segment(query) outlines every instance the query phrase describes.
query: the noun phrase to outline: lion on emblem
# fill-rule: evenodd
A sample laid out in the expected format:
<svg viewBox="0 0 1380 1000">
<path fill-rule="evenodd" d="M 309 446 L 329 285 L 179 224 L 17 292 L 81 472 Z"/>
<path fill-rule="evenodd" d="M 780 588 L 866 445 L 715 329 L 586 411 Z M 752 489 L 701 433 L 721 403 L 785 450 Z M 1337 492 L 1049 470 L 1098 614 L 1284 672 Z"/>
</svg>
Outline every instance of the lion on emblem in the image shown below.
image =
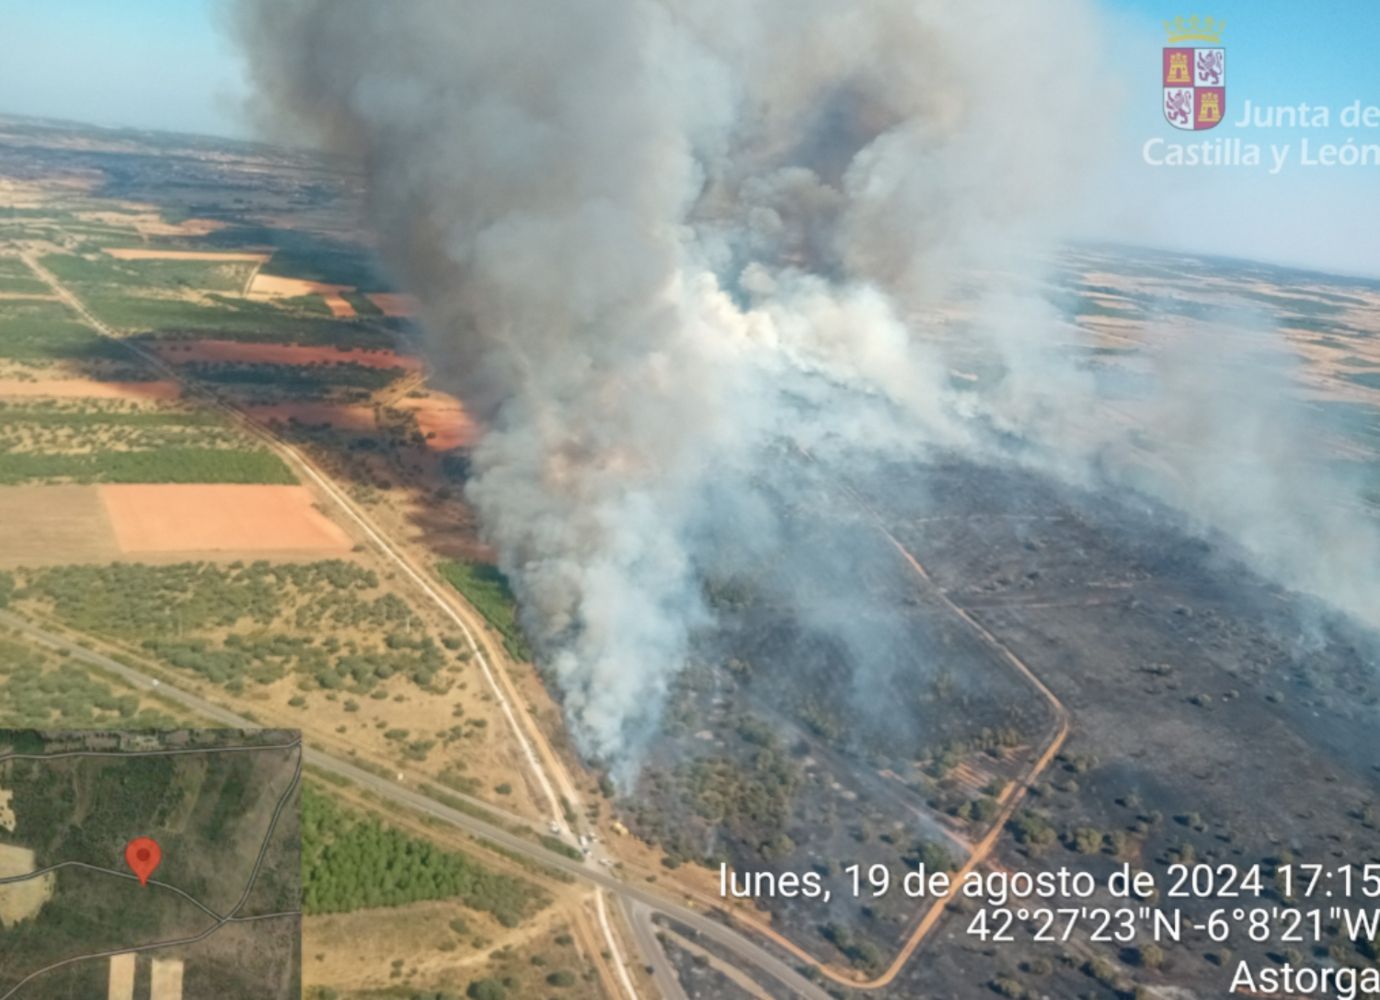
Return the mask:
<svg viewBox="0 0 1380 1000">
<path fill-rule="evenodd" d="M 1223 52 L 1219 50 L 1201 51 L 1197 54 L 1196 69 L 1198 80 L 1217 85 L 1221 83 L 1224 66 Z"/>
<path fill-rule="evenodd" d="M 1190 123 L 1192 112 L 1192 97 L 1189 91 L 1174 91 L 1166 93 L 1165 116 L 1172 122 L 1185 125 Z"/>
</svg>

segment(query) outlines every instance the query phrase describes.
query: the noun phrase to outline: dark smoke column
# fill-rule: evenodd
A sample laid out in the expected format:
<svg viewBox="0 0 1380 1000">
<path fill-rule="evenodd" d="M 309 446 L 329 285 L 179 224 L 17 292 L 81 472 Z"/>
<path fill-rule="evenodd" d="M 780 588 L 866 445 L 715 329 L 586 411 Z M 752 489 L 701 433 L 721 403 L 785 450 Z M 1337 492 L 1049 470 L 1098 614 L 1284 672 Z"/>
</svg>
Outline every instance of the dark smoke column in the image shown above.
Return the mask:
<svg viewBox="0 0 1380 1000">
<path fill-rule="evenodd" d="M 765 456 L 789 441 L 807 445 L 822 463 L 865 451 L 901 454 L 926 445 L 976 447 L 967 401 L 954 400 L 942 354 L 924 343 L 923 328 L 965 264 L 1018 261 L 1068 189 L 1088 129 L 1088 13 L 1080 3 L 1021 6 L 867 0 L 582 0 L 578 2 L 297 0 L 242 0 L 235 19 L 266 118 L 365 165 L 372 215 L 388 263 L 421 301 L 432 361 L 485 425 L 468 493 L 522 600 L 525 624 L 560 685 L 583 748 L 628 769 L 655 725 L 667 686 L 708 615 L 700 596 L 703 569 L 770 559 L 775 512 Z M 1038 353 L 1041 331 L 1022 329 L 1022 353 Z M 1002 316 L 1021 316 L 1022 302 L 1001 300 Z M 1002 351 L 1007 330 L 995 323 L 992 345 Z M 1030 405 L 1009 388 L 1003 406 Z"/>
</svg>

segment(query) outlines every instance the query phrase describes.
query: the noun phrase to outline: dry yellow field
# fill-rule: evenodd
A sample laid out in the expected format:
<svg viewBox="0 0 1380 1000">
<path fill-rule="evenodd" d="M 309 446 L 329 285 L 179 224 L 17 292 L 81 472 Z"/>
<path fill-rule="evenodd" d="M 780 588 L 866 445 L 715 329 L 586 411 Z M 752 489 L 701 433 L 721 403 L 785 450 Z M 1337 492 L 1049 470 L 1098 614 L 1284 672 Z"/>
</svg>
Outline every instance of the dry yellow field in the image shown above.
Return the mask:
<svg viewBox="0 0 1380 1000">
<path fill-rule="evenodd" d="M 118 260 L 176 260 L 189 261 L 265 263 L 271 255 L 266 253 L 242 252 L 184 251 L 141 248 L 103 248 L 103 252 Z"/>
<path fill-rule="evenodd" d="M 314 506 L 311 492 L 299 486 L 155 484 L 149 485 L 27 485 L 0 487 L 0 567 L 37 566 L 114 561 L 125 557 L 157 562 L 194 558 L 224 560 L 270 556 L 280 558 L 316 558 L 348 552 L 354 543 L 347 533 Z"/>
<path fill-rule="evenodd" d="M 170 381 L 110 382 L 82 378 L 28 379 L 0 379 L 0 398 L 99 399 L 112 399 L 136 402 L 155 402 L 179 398 L 182 389 L 175 383 Z"/>
<path fill-rule="evenodd" d="M 85 562 L 105 562 L 118 558 L 121 553 L 96 487 L 81 485 L 0 486 L 0 566 L 35 566 Z"/>
<path fill-rule="evenodd" d="M 0 927 L 11 927 L 37 913 L 52 894 L 55 878 L 51 873 L 34 879 L 0 887 Z M 0 877 L 27 874 L 35 869 L 34 851 L 22 847 L 0 844 Z"/>
<path fill-rule="evenodd" d="M 357 314 L 353 306 L 342 297 L 342 293 L 354 290 L 353 286 L 331 284 L 271 275 L 256 274 L 249 288 L 248 297 L 255 299 L 289 298 L 316 294 L 321 296 L 335 318 L 354 318 Z"/>
</svg>

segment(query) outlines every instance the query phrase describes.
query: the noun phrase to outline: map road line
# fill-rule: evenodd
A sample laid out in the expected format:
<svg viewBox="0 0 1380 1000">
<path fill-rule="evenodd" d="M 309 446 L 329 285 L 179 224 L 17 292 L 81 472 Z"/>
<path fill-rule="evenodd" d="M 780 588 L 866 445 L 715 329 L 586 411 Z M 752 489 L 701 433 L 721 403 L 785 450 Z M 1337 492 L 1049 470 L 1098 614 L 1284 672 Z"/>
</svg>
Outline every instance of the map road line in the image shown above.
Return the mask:
<svg viewBox="0 0 1380 1000">
<path fill-rule="evenodd" d="M 0 885 L 19 883 L 64 869 L 77 868 L 93 871 L 126 880 L 138 881 L 137 877 L 125 872 L 101 867 L 78 861 L 65 861 L 21 875 L 0 878 Z M 166 882 L 150 879 L 147 884 L 167 889 L 184 898 L 216 920 L 223 919 L 222 915 L 215 911 L 183 890 Z"/>
</svg>

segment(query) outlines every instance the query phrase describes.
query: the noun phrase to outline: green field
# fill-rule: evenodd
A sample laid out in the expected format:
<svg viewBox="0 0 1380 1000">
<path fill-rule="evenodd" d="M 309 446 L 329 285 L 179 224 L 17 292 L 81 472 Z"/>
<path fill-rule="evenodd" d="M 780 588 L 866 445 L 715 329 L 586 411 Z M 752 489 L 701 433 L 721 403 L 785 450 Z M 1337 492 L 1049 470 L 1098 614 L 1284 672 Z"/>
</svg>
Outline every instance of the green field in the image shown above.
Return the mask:
<svg viewBox="0 0 1380 1000">
<path fill-rule="evenodd" d="M 85 289 L 106 286 L 125 288 L 131 287 L 162 292 L 192 290 L 217 291 L 241 291 L 256 264 L 244 261 L 146 260 L 126 261 L 103 255 L 89 257 L 66 254 L 55 254 L 43 257 L 42 264 L 64 283 Z"/>
<path fill-rule="evenodd" d="M 116 406 L 106 401 L 84 400 L 79 404 L 68 402 L 55 402 L 38 405 L 22 403 L 16 404 L 0 401 L 0 425 L 11 427 L 20 424 L 31 426 L 77 429 L 117 427 L 152 428 L 187 427 L 215 428 L 227 426 L 225 420 L 216 413 L 200 411 L 167 409 L 155 410 L 140 409 L 130 406 Z"/>
<path fill-rule="evenodd" d="M 306 296 L 269 302 L 244 299 L 238 295 L 253 265 L 194 261 L 119 261 L 99 255 L 52 254 L 41 261 L 61 282 L 69 286 L 98 318 L 113 327 L 129 333 L 164 331 L 186 334 L 212 334 L 241 339 L 377 348 L 393 346 L 393 335 L 380 320 L 371 324 L 333 319 L 320 296 Z"/>
<path fill-rule="evenodd" d="M 89 483 L 246 483 L 291 484 L 297 481 L 283 461 L 215 413 L 170 406 L 154 410 L 126 402 L 102 400 L 10 404 L 0 403 L 0 484 L 46 481 Z"/>
<path fill-rule="evenodd" d="M 329 319 L 325 308 L 318 298 L 292 299 L 271 303 L 211 294 L 206 302 L 142 295 L 136 289 L 123 291 L 108 286 L 77 290 L 93 313 L 111 326 L 131 332 L 164 331 L 223 335 L 238 339 L 365 347 L 386 347 L 392 344 L 391 336 L 357 324 Z"/>
<path fill-rule="evenodd" d="M 27 363 L 49 363 L 60 360 L 107 359 L 115 356 L 116 346 L 105 341 L 94 331 L 85 325 L 61 302 L 41 300 L 0 300 L 0 357 Z"/>
<path fill-rule="evenodd" d="M 541 889 L 512 877 L 489 872 L 466 855 L 442 849 L 369 817 L 353 812 L 307 784 L 302 793 L 302 844 L 304 911 L 309 914 L 346 912 L 365 908 L 402 906 L 416 901 L 455 898 L 471 909 L 492 914 L 503 926 L 516 927 L 525 918 L 545 907 L 549 901 Z"/>
<path fill-rule="evenodd" d="M 0 293 L 39 295 L 46 295 L 50 294 L 47 286 L 41 281 L 26 272 L 22 273 L 7 273 L 0 270 Z"/>
<path fill-rule="evenodd" d="M 279 457 L 267 450 L 240 450 L 184 447 L 154 451 L 112 451 L 58 454 L 7 452 L 0 453 L 0 484 L 11 485 L 41 481 L 87 484 L 100 483 L 163 483 L 296 484 L 296 478 Z"/>
<path fill-rule="evenodd" d="M 0 401 L 0 454 L 19 453 L 54 456 L 69 453 L 155 451 L 184 448 L 227 450 L 254 448 L 254 442 L 216 414 L 171 408 L 160 410 L 141 409 L 133 404 L 113 405 L 109 401 L 83 400 L 79 404 L 70 402 L 45 405 L 8 405 Z"/>
<path fill-rule="evenodd" d="M 437 568 L 442 577 L 464 596 L 501 635 L 508 653 L 517 660 L 528 661 L 532 655 L 519 624 L 517 603 L 505 576 L 494 566 L 469 562 L 448 561 L 438 564 Z"/>
</svg>

